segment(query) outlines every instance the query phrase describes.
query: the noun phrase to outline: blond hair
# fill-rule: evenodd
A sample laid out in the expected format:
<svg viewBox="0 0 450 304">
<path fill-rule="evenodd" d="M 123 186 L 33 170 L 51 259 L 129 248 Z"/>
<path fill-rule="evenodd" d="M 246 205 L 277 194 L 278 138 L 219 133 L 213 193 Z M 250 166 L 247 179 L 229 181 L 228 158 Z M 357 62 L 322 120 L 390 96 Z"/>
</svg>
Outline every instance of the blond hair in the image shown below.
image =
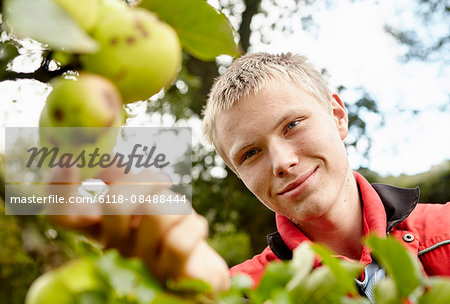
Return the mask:
<svg viewBox="0 0 450 304">
<path fill-rule="evenodd" d="M 300 55 L 289 53 L 276 55 L 262 52 L 257 53 L 249 53 L 235 60 L 227 70 L 220 76 L 215 81 L 211 89 L 207 103 L 203 111 L 203 131 L 207 141 L 213 144 L 221 156 L 225 159 L 221 152 L 220 145 L 216 142 L 214 134 L 216 119 L 221 113 L 230 109 L 242 98 L 257 94 L 269 81 L 277 80 L 280 81 L 291 81 L 297 84 L 320 101 L 328 109 L 330 109 L 330 99 L 332 94 L 320 73 L 308 62 L 306 57 Z"/>
</svg>

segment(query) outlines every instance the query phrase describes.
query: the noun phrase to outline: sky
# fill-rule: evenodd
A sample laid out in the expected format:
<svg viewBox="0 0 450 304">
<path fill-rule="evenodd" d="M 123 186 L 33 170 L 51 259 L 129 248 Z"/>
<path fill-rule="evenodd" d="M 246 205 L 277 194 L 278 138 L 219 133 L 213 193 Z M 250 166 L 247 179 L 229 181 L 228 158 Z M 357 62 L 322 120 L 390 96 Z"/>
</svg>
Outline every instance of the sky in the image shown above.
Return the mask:
<svg viewBox="0 0 450 304">
<path fill-rule="evenodd" d="M 409 62 L 405 64 L 399 62 L 399 56 L 405 51 L 395 40 L 383 31 L 383 26 L 388 22 L 396 27 L 405 24 L 416 24 L 408 6 L 412 0 L 384 1 L 358 1 L 336 0 L 331 8 L 323 9 L 304 7 L 292 16 L 279 20 L 276 11 L 271 8 L 268 1 L 262 1 L 273 14 L 256 16 L 252 24 L 252 28 L 263 28 L 266 43 L 261 43 L 257 33 L 251 37 L 251 51 L 265 51 L 276 53 L 289 51 L 306 55 L 316 67 L 326 69 L 329 75 L 328 81 L 332 90 L 341 84 L 350 89 L 342 93 L 341 98 L 345 101 L 355 100 L 358 91 L 351 88 L 364 87 L 377 102 L 378 106 L 384 117 L 384 126 L 380 127 L 378 118 L 374 116 L 366 116 L 368 133 L 372 140 L 368 162 L 357 151 L 349 150 L 350 161 L 353 167 L 366 166 L 383 175 L 414 174 L 426 171 L 432 166 L 450 159 L 450 111 L 438 112 L 438 107 L 449 102 L 449 93 L 450 74 L 449 67 L 438 63 Z M 0 83 L 0 96 L 2 106 L 0 110 L 0 127 L 11 126 L 37 126 L 41 109 L 50 90 L 48 86 L 36 82 L 28 81 L 21 83 L 8 81 Z M 39 65 L 39 56 L 23 56 L 15 64 L 23 70 L 31 70 Z M 275 20 L 278 25 L 286 25 L 292 29 L 291 34 L 271 30 L 264 26 Z M 302 29 L 300 20 L 309 13 L 313 14 L 315 25 L 306 31 Z M 145 105 L 136 105 L 137 116 L 133 123 L 145 121 L 138 109 L 144 109 Z M 4 150 L 4 133 L 0 131 L 0 150 Z M 277 1 L 288 8 L 294 1 Z M 416 115 L 410 114 L 413 109 L 421 111 Z M 201 133 L 194 130 L 194 136 Z M 194 128 L 199 129 L 198 122 Z"/>
</svg>

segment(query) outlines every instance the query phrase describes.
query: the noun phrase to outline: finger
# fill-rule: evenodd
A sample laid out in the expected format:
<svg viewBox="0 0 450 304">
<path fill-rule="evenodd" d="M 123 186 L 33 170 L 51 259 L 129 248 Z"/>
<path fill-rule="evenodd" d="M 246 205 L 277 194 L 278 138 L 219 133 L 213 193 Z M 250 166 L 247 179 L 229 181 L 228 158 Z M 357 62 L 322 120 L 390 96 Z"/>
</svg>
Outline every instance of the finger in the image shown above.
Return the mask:
<svg viewBox="0 0 450 304">
<path fill-rule="evenodd" d="M 45 211 L 49 216 L 50 221 L 55 224 L 68 228 L 82 230 L 97 223 L 101 220 L 99 209 L 89 204 L 76 204 L 65 203 L 61 204 L 53 204 L 47 205 Z M 80 180 L 80 171 L 77 167 L 63 168 L 57 168 L 52 169 L 48 178 L 48 187 L 47 189 L 48 193 L 56 196 L 63 197 L 66 202 L 71 198 L 78 196 L 77 191 Z"/>
<path fill-rule="evenodd" d="M 173 215 L 177 214 L 182 215 L 190 215 L 194 213 L 192 206 L 190 201 L 186 200 L 185 196 L 177 193 L 167 188 L 163 188 L 151 194 L 150 195 L 151 199 L 151 203 L 144 204 L 140 206 L 139 214 L 166 215 Z"/>
<path fill-rule="evenodd" d="M 113 181 L 119 179 L 124 176 L 125 176 L 125 167 L 121 167 L 117 166 L 117 163 L 114 163 L 98 173 L 97 178 L 103 180 L 104 182 L 108 182 Z"/>
<path fill-rule="evenodd" d="M 163 245 L 162 243 L 168 231 L 177 225 L 190 217 L 190 212 L 192 215 L 192 209 L 189 202 L 185 204 L 189 206 L 187 215 L 177 214 L 163 214 L 167 210 L 164 204 L 144 204 L 142 211 L 142 215 L 140 219 L 140 225 L 136 234 L 136 244 L 135 251 L 136 255 L 143 257 L 146 261 L 148 266 L 153 269 L 156 269 L 159 260 Z M 169 195 L 173 197 L 178 194 L 168 189 L 165 189 L 154 194 L 156 195 L 168 197 Z M 155 215 L 148 215 L 150 214 L 157 214 Z M 204 234 L 207 230 L 206 227 Z"/>
<path fill-rule="evenodd" d="M 73 214 L 75 215 L 46 215 L 52 224 L 58 225 L 67 228 L 83 231 L 87 231 L 92 226 L 100 223 L 103 216 L 99 214 L 83 215 L 79 215 Z"/>
<path fill-rule="evenodd" d="M 136 230 L 140 225 L 142 216 L 140 215 L 131 215 L 130 226 L 131 229 Z"/>
<path fill-rule="evenodd" d="M 192 251 L 199 241 L 205 239 L 208 233 L 208 225 L 206 219 L 196 213 L 192 215 L 185 216 L 166 232 L 162 241 L 162 250 L 161 255 L 166 254 L 171 258 L 173 258 L 177 260 L 186 258 Z"/>
<path fill-rule="evenodd" d="M 169 230 L 171 226 L 176 225 L 176 223 L 182 219 L 183 215 L 142 215 L 140 222 L 140 225 L 136 232 L 136 236 L 134 253 L 137 256 L 143 257 L 145 261 L 149 264 L 151 268 L 154 268 L 161 250 L 161 242 L 164 236 L 165 232 Z"/>
<path fill-rule="evenodd" d="M 217 291 L 223 291 L 229 289 L 230 285 L 230 279 L 228 267 L 226 263 L 220 255 L 215 251 L 203 240 L 197 245 L 191 253 L 184 267 L 180 268 L 181 272 L 177 274 L 179 277 L 194 278 L 203 280 L 209 283 L 212 288 Z"/>
<path fill-rule="evenodd" d="M 169 175 L 163 172 L 156 172 L 148 169 L 140 171 L 139 173 L 125 173 L 124 168 L 119 168 L 114 166 L 106 169 L 100 173 L 98 177 L 108 184 L 115 185 L 136 185 L 159 186 L 164 185 L 166 188 L 171 186 L 172 182 Z"/>
<path fill-rule="evenodd" d="M 56 194 L 63 197 L 67 199 L 70 196 L 75 196 L 77 188 L 80 182 L 80 172 L 79 168 L 74 167 L 66 168 L 62 168 L 56 167 L 50 171 L 46 182 L 48 185 L 47 189 L 50 194 Z"/>
<path fill-rule="evenodd" d="M 147 265 L 161 281 L 169 277 L 174 278 L 187 260 L 190 254 L 197 244 L 206 237 L 208 230 L 207 222 L 204 218 L 196 214 L 190 215 L 152 215 L 142 216 L 141 223 L 136 238 L 136 247 L 135 254 L 143 259 Z M 147 233 L 151 231 L 151 236 Z"/>
<path fill-rule="evenodd" d="M 131 252 L 133 239 L 131 225 L 131 215 L 104 215 L 101 223 L 100 234 L 98 237 L 99 242 L 106 248 L 116 248 L 125 255 L 129 255 Z"/>
<path fill-rule="evenodd" d="M 147 212 L 141 208 L 146 208 L 148 197 L 163 190 L 169 189 L 172 185 L 170 178 L 167 174 L 158 172 L 153 172 L 149 170 L 144 170 L 135 174 L 126 174 L 114 181 L 108 183 L 110 188 L 107 195 L 108 199 L 119 201 L 121 204 L 103 204 L 103 214 L 155 214 L 155 212 Z"/>
<path fill-rule="evenodd" d="M 80 172 L 79 168 L 75 167 L 56 167 L 52 169 L 51 169 L 47 180 L 50 184 L 50 186 L 55 182 L 79 182 L 80 178 Z"/>
<path fill-rule="evenodd" d="M 185 267 L 184 266 L 188 260 L 194 249 L 198 244 L 206 238 L 208 230 L 208 225 L 206 220 L 202 217 L 194 213 L 193 215 L 185 216 L 167 231 L 163 236 L 161 243 L 161 252 L 158 258 L 159 262 L 157 271 L 163 276 L 166 277 L 176 278 Z"/>
</svg>

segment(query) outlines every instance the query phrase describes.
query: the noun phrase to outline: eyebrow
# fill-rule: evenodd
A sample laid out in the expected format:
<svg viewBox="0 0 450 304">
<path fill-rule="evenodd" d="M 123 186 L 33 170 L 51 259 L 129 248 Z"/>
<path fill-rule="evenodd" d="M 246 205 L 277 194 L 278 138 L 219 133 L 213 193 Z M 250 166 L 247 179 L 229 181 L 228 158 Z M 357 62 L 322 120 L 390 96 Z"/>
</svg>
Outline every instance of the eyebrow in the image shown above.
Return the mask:
<svg viewBox="0 0 450 304">
<path fill-rule="evenodd" d="M 235 160 L 240 151 L 244 150 L 249 147 L 253 145 L 257 141 L 255 140 L 247 140 L 249 141 L 244 141 L 243 143 L 238 145 L 238 148 L 232 149 L 230 153 L 231 158 L 230 158 L 232 161 Z M 284 121 L 292 115 L 292 111 L 288 111 L 275 123 L 271 126 L 273 127 L 269 129 L 271 130 L 273 130 L 275 129 Z"/>
</svg>

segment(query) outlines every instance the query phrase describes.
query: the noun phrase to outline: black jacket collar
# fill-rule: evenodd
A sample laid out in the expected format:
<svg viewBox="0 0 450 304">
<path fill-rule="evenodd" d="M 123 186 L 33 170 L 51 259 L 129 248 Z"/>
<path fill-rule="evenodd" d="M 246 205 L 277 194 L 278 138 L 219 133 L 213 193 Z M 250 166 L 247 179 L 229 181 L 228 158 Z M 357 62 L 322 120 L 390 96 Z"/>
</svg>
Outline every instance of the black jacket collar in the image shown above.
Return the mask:
<svg viewBox="0 0 450 304">
<path fill-rule="evenodd" d="M 386 212 L 387 222 L 387 233 L 397 224 L 401 222 L 410 215 L 410 214 L 416 206 L 419 200 L 419 187 L 413 188 L 401 188 L 383 184 L 372 184 L 372 186 L 379 195 L 384 206 Z"/>
</svg>

